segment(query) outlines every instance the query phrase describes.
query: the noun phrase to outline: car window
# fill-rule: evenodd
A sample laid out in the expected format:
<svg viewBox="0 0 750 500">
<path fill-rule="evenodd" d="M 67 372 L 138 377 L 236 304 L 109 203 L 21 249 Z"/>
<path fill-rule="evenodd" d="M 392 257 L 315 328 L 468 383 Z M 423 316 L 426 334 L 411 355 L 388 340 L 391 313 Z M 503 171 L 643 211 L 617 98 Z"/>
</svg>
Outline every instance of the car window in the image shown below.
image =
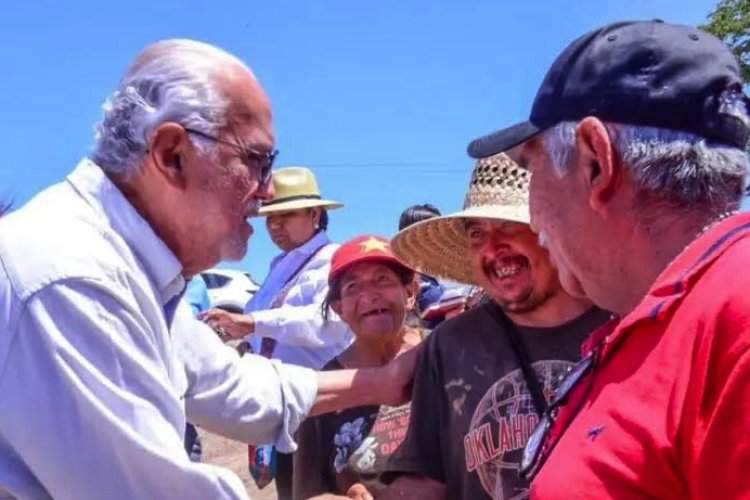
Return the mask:
<svg viewBox="0 0 750 500">
<path fill-rule="evenodd" d="M 201 273 L 206 283 L 207 288 L 211 289 L 220 288 L 226 285 L 230 280 L 228 277 L 221 275 L 210 273 Z"/>
</svg>

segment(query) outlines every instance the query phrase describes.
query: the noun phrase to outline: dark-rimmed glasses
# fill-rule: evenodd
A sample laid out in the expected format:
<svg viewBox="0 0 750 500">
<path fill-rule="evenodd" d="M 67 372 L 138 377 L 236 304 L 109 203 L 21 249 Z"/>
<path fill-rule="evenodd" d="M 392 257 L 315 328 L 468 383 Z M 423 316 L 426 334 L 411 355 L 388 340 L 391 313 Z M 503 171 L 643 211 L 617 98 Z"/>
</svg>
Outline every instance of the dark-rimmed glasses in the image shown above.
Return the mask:
<svg viewBox="0 0 750 500">
<path fill-rule="evenodd" d="M 261 186 L 266 186 L 270 182 L 272 175 L 272 168 L 275 160 L 279 153 L 276 149 L 266 152 L 255 151 L 239 145 L 219 138 L 195 129 L 184 127 L 185 131 L 203 138 L 209 140 L 235 148 L 240 152 L 240 161 L 249 168 L 253 168 L 257 169 L 259 176 L 259 182 Z"/>
<path fill-rule="evenodd" d="M 573 367 L 567 376 L 558 387 L 551 403 L 543 414 L 538 424 L 530 436 L 523 451 L 519 474 L 523 478 L 528 481 L 532 480 L 546 460 L 551 450 L 547 442 L 551 430 L 557 418 L 561 406 L 565 405 L 571 393 L 581 382 L 586 376 L 591 374 L 597 362 L 600 348 L 596 348 Z M 586 398 L 592 384 L 593 376 L 589 376 L 587 391 L 582 398 L 582 402 Z"/>
</svg>

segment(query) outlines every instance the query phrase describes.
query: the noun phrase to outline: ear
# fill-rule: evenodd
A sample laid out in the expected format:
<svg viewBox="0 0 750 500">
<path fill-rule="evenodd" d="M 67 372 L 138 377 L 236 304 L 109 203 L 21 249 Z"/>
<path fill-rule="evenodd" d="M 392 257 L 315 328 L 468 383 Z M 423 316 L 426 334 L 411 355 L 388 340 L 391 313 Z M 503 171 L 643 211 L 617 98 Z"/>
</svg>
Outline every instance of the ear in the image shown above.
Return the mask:
<svg viewBox="0 0 750 500">
<path fill-rule="evenodd" d="M 317 207 L 313 207 L 312 209 L 311 207 L 311 214 L 313 225 L 313 227 L 317 229 L 318 228 L 321 216 L 321 209 Z"/>
<path fill-rule="evenodd" d="M 149 142 L 149 157 L 156 172 L 167 182 L 178 187 L 185 187 L 185 156 L 192 148 L 185 129 L 179 124 L 172 122 L 168 122 L 158 126 L 152 133 Z"/>
<path fill-rule="evenodd" d="M 415 310 L 416 306 L 420 285 L 417 277 L 415 276 L 414 280 L 410 283 L 406 285 L 407 298 L 406 303 L 406 307 L 407 311 Z"/>
<path fill-rule="evenodd" d="M 576 136 L 577 148 L 577 162 L 589 191 L 589 205 L 592 210 L 601 214 L 609 211 L 611 201 L 622 179 L 622 166 L 615 153 L 609 133 L 605 126 L 599 119 L 592 117 L 587 117 L 579 123 Z"/>
</svg>

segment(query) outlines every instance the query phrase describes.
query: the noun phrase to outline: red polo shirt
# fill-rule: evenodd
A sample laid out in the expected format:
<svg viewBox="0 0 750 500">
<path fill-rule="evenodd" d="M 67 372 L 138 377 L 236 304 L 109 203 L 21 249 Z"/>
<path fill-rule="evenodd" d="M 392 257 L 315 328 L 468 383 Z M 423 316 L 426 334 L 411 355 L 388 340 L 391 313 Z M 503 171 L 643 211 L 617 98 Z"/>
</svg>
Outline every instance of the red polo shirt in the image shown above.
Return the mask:
<svg viewBox="0 0 750 500">
<path fill-rule="evenodd" d="M 605 338 L 594 372 L 575 389 L 566 405 L 561 410 L 551 436 L 554 446 L 546 463 L 532 484 L 532 499 L 629 499 L 654 498 L 727 499 L 750 498 L 750 214 L 740 214 L 725 220 L 700 237 L 661 274 L 642 302 L 616 326 L 593 334 Z"/>
</svg>

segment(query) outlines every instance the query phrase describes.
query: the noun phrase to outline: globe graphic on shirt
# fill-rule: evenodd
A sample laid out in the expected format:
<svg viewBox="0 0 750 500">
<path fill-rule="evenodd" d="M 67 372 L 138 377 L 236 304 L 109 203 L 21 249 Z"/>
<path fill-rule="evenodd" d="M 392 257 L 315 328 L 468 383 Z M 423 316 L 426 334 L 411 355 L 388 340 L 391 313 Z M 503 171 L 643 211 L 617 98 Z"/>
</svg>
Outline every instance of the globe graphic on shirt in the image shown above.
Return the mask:
<svg viewBox="0 0 750 500">
<path fill-rule="evenodd" d="M 476 407 L 470 425 L 469 432 L 465 439 L 465 450 L 468 469 L 476 471 L 484 489 L 493 500 L 515 500 L 528 498 L 528 487 L 518 476 L 521 451 L 539 419 L 535 411 L 532 397 L 527 388 L 522 370 L 517 369 L 498 380 L 489 388 Z M 546 398 L 551 400 L 555 390 L 574 363 L 557 360 L 544 360 L 533 364 Z M 511 488 L 506 498 L 505 488 Z"/>
</svg>

